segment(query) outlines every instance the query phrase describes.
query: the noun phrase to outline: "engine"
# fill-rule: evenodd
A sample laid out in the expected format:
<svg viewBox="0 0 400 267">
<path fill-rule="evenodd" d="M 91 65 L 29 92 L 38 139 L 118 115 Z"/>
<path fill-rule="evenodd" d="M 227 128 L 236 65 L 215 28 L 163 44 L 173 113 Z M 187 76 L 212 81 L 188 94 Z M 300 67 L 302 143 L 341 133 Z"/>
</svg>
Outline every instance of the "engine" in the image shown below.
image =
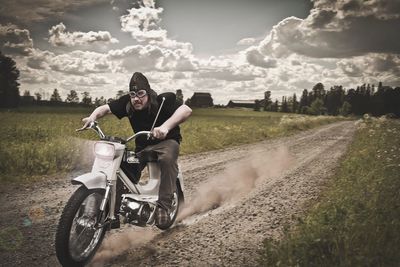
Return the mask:
<svg viewBox="0 0 400 267">
<path fill-rule="evenodd" d="M 153 211 L 149 204 L 145 202 L 140 202 L 132 199 L 124 198 L 121 204 L 121 209 L 120 207 L 121 215 L 125 216 L 126 223 L 129 223 L 140 226 L 145 226 L 147 222 L 148 222 Z"/>
</svg>

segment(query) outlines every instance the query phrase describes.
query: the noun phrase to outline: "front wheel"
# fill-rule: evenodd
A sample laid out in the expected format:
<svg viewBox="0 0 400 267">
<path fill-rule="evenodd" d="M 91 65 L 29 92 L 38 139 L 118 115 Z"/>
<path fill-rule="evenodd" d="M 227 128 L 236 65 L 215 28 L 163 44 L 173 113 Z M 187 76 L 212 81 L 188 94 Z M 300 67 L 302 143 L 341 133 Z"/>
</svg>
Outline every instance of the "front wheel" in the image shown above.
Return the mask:
<svg viewBox="0 0 400 267">
<path fill-rule="evenodd" d="M 100 207 L 105 191 L 104 189 L 88 189 L 83 185 L 76 190 L 67 203 L 63 211 L 58 225 L 55 242 L 56 254 L 59 261 L 63 266 L 83 266 L 89 262 L 96 252 L 102 241 L 106 231 L 105 227 L 97 227 L 99 222 L 104 222 L 106 211 L 99 219 Z"/>
</svg>

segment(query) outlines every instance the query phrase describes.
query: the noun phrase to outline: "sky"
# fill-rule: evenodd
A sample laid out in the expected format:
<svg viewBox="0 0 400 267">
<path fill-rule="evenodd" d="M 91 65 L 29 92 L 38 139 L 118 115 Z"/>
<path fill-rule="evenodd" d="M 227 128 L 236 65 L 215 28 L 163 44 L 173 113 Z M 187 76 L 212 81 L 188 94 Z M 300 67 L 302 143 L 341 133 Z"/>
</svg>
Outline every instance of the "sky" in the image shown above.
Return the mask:
<svg viewBox="0 0 400 267">
<path fill-rule="evenodd" d="M 347 89 L 366 83 L 400 86 L 400 0 L 175 0 L 31 0 L 3 0 L 0 9 L 0 51 L 15 60 L 20 71 L 20 92 L 41 93 L 47 100 L 56 87 L 64 100 L 70 90 L 76 90 L 80 94 L 86 91 L 93 97 L 115 97 L 118 90 L 127 91 L 130 78 L 135 71 L 142 72 L 148 77 L 151 87 L 159 93 L 181 89 L 185 99 L 190 98 L 194 92 L 210 92 L 216 104 L 227 104 L 229 100 L 247 100 L 264 98 L 264 91 L 271 91 L 273 99 L 279 99 L 283 96 L 300 95 L 304 89 L 310 90 L 317 83 L 322 82 L 327 90 L 334 85 L 342 85 Z"/>
</svg>

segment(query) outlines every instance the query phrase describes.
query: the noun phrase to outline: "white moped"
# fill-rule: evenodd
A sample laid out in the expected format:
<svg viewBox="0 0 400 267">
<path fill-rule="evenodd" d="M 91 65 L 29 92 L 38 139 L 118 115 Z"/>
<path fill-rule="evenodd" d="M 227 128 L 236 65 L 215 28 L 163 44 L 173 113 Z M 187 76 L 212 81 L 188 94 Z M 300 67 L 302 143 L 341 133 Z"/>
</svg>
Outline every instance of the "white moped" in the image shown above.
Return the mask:
<svg viewBox="0 0 400 267">
<path fill-rule="evenodd" d="M 157 160 L 156 154 L 149 153 L 140 158 L 140 164 L 147 167 L 148 175 L 145 183 L 129 174 L 129 166 L 139 164 L 139 160 L 135 152 L 127 150 L 126 143 L 140 136 L 151 137 L 151 131 L 142 131 L 135 134 L 125 140 L 117 137 L 107 136 L 101 130 L 97 122 L 91 122 L 87 129 L 93 129 L 102 139 L 94 144 L 95 159 L 91 172 L 82 175 L 72 179 L 72 184 L 80 186 L 72 195 L 64 208 L 58 225 L 55 242 L 56 254 L 60 263 L 64 266 L 83 266 L 88 263 L 95 254 L 101 243 L 107 230 L 119 228 L 121 223 L 127 223 L 143 227 L 155 224 L 155 213 L 157 205 L 160 181 L 160 170 Z M 170 221 L 168 225 L 156 226 L 164 230 L 172 226 L 177 216 L 179 208 L 184 203 L 184 186 L 181 171 L 176 178 L 176 189 L 173 195 L 172 208 L 169 212 Z"/>
</svg>

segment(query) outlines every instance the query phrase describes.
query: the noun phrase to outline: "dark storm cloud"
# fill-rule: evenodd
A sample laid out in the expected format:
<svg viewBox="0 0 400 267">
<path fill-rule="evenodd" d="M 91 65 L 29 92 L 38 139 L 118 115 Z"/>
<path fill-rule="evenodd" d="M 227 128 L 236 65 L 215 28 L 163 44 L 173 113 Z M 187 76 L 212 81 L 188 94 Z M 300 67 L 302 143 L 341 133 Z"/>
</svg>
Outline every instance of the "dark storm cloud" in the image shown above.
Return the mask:
<svg viewBox="0 0 400 267">
<path fill-rule="evenodd" d="M 400 22 L 400 14 L 393 12 L 392 8 L 397 11 L 400 7 L 400 1 L 377 0 L 365 1 L 337 1 L 319 0 L 314 2 L 315 6 L 311 11 L 309 16 L 304 20 L 293 17 L 287 18 L 274 27 L 269 36 L 268 35 L 258 48 L 262 56 L 273 56 L 278 57 L 287 56 L 294 53 L 310 57 L 323 58 L 340 58 L 365 55 L 369 53 L 385 53 L 400 54 L 400 35 L 398 34 Z"/>
<path fill-rule="evenodd" d="M 0 24 L 0 50 L 6 54 L 23 55 L 28 55 L 31 51 L 33 47 L 33 42 L 30 36 L 29 30 L 25 29 L 20 29 L 15 25 L 11 24 L 3 25 Z"/>
<path fill-rule="evenodd" d="M 75 10 L 81 7 L 89 6 L 97 4 L 110 2 L 107 0 L 65 0 L 61 1 L 47 0 L 37 0 L 33 1 L 19 0 L 2 0 L 0 11 L 0 23 L 11 22 L 25 25 L 29 25 L 29 23 L 34 22 L 43 21 L 49 18 L 60 17 L 67 11 Z"/>
<path fill-rule="evenodd" d="M 325 10 L 333 9 L 334 10 L 339 10 L 342 12 L 344 17 L 353 16 L 367 16 L 372 15 L 378 18 L 383 19 L 391 19 L 400 17 L 400 1 L 396 0 L 367 0 L 369 1 L 361 0 L 314 0 L 314 7 L 318 9 Z"/>
<path fill-rule="evenodd" d="M 344 59 L 337 63 L 338 67 L 342 70 L 343 73 L 351 77 L 360 77 L 365 74 L 371 77 L 376 77 L 382 75 L 393 74 L 385 77 L 394 80 L 399 80 L 398 76 L 400 75 L 400 56 L 397 55 L 372 54 L 367 57 L 354 58 Z"/>
<path fill-rule="evenodd" d="M 313 11 L 312 9 L 310 16 L 312 21 L 311 26 L 313 28 L 322 28 L 326 25 L 330 23 L 336 15 L 337 13 L 336 11 L 330 10 L 321 10 L 319 11 L 315 9 Z"/>
</svg>

